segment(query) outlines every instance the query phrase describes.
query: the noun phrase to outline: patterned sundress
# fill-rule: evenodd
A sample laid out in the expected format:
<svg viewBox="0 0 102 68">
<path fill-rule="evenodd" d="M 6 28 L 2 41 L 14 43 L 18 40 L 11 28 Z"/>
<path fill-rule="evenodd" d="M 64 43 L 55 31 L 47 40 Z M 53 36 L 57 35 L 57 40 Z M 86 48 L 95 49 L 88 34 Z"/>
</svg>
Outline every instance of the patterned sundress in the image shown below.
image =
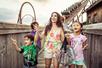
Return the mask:
<svg viewBox="0 0 102 68">
<path fill-rule="evenodd" d="M 58 54 L 59 56 L 61 45 L 62 47 L 61 36 L 61 29 L 60 28 L 56 30 L 54 30 L 49 32 L 46 38 L 44 46 L 44 57 L 46 58 L 50 58 L 57 57 Z"/>
</svg>

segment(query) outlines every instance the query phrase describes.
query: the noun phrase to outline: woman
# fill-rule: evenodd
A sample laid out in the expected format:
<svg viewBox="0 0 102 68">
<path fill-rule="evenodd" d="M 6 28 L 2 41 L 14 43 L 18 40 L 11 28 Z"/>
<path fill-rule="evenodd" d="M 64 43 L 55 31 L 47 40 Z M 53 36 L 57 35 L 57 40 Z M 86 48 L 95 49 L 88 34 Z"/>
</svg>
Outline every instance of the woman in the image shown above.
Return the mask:
<svg viewBox="0 0 102 68">
<path fill-rule="evenodd" d="M 43 34 L 43 37 L 46 37 L 44 45 L 44 50 L 45 64 L 45 68 L 50 68 L 51 64 L 52 60 L 53 62 L 53 64 L 54 68 L 59 68 L 58 56 L 60 55 L 60 49 L 62 45 L 62 43 L 64 40 L 64 33 L 63 26 L 61 21 L 61 17 L 57 12 L 53 12 L 51 15 L 49 22 L 42 34 Z"/>
</svg>

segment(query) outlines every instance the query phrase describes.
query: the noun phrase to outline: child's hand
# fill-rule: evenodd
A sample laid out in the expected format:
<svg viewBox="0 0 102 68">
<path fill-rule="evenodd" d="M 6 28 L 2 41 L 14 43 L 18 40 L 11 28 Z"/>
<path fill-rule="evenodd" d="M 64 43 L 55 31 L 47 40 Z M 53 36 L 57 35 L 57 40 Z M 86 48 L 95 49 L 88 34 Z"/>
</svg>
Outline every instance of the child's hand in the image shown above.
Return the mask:
<svg viewBox="0 0 102 68">
<path fill-rule="evenodd" d="M 11 37 L 11 40 L 14 45 L 18 44 L 17 43 L 17 40 Z"/>
<path fill-rule="evenodd" d="M 88 45 L 87 43 L 82 49 L 85 50 L 87 49 Z"/>
<path fill-rule="evenodd" d="M 70 48 L 71 46 L 72 45 L 67 45 L 67 48 Z"/>
<path fill-rule="evenodd" d="M 20 52 L 21 51 L 21 47 L 20 49 L 17 44 L 17 40 L 11 37 L 11 40 L 16 50 Z"/>
<path fill-rule="evenodd" d="M 70 34 L 68 32 L 66 35 L 65 33 L 65 36 L 68 40 L 70 38 Z"/>
</svg>

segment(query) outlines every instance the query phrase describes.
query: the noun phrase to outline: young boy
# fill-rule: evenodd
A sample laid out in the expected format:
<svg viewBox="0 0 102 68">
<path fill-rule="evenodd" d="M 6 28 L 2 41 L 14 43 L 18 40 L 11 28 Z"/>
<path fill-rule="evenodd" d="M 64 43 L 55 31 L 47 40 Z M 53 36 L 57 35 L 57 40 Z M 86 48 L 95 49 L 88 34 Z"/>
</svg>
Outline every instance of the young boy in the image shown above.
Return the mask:
<svg viewBox="0 0 102 68">
<path fill-rule="evenodd" d="M 38 22 L 34 21 L 36 22 L 32 22 L 31 25 L 31 30 L 32 28 L 31 35 L 35 36 L 34 37 L 34 43 L 36 44 L 37 52 L 37 56 L 39 51 L 40 51 L 41 47 L 41 39 L 39 35 L 39 31 L 37 30 L 39 30 L 39 26 Z"/>
<path fill-rule="evenodd" d="M 34 40 L 33 36 L 30 34 L 26 35 L 24 37 L 24 45 L 20 47 L 18 47 L 17 42 L 15 39 L 11 38 L 12 41 L 15 48 L 18 52 L 23 53 L 24 59 L 24 68 L 38 68 L 36 67 L 37 63 L 37 58 L 36 51 L 36 47 L 33 42 Z"/>
</svg>

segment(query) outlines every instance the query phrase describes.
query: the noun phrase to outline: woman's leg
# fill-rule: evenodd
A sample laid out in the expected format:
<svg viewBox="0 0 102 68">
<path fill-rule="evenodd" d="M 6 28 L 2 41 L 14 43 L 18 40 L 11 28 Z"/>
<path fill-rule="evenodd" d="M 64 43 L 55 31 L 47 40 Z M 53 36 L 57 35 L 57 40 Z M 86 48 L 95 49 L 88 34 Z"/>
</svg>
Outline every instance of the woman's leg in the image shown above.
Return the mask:
<svg viewBox="0 0 102 68">
<path fill-rule="evenodd" d="M 69 64 L 69 68 L 75 68 L 75 64 L 71 64 L 70 66 Z"/>
<path fill-rule="evenodd" d="M 59 61 L 58 63 L 57 58 L 53 58 L 53 64 L 54 68 L 59 68 Z"/>
<path fill-rule="evenodd" d="M 45 68 L 50 68 L 52 60 L 53 59 L 47 58 L 45 58 Z"/>
<path fill-rule="evenodd" d="M 75 67 L 79 68 L 83 68 L 83 65 L 78 65 Z"/>
</svg>

